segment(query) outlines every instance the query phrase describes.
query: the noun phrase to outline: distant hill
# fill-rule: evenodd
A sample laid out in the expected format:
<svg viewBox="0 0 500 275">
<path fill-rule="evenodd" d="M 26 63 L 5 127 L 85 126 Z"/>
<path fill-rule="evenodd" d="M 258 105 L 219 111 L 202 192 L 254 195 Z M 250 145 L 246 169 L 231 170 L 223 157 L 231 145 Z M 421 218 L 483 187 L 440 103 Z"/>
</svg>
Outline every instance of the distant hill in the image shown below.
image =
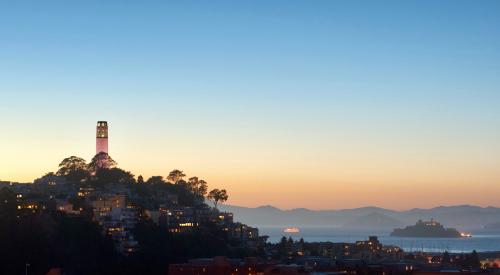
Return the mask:
<svg viewBox="0 0 500 275">
<path fill-rule="evenodd" d="M 500 222 L 493 222 L 495 223 L 490 223 L 485 225 L 484 228 L 484 229 L 489 230 L 500 231 Z"/>
<path fill-rule="evenodd" d="M 347 229 L 354 229 L 352 230 L 360 229 L 364 229 L 369 228 L 373 230 L 392 230 L 392 229 L 404 226 L 404 223 L 394 218 L 388 216 L 384 214 L 375 212 L 372 212 L 368 214 L 360 217 L 357 217 L 353 220 L 342 225 L 342 228 Z"/>
<path fill-rule="evenodd" d="M 413 225 L 418 219 L 427 220 L 433 218 L 437 220 L 447 227 L 452 227 L 464 230 L 483 229 L 486 225 L 500 221 L 500 208 L 492 207 L 482 207 L 466 205 L 452 206 L 442 206 L 429 209 L 414 209 L 403 211 L 398 211 L 375 207 L 367 207 L 350 209 L 330 210 L 311 210 L 302 208 L 296 209 L 284 210 L 271 206 L 263 206 L 254 208 L 226 205 L 222 205 L 221 210 L 235 213 L 235 219 L 251 225 L 260 226 L 275 226 L 279 227 L 288 226 L 311 226 L 334 227 L 356 229 L 365 229 L 370 226 L 373 229 L 390 229 L 407 225 Z"/>
</svg>

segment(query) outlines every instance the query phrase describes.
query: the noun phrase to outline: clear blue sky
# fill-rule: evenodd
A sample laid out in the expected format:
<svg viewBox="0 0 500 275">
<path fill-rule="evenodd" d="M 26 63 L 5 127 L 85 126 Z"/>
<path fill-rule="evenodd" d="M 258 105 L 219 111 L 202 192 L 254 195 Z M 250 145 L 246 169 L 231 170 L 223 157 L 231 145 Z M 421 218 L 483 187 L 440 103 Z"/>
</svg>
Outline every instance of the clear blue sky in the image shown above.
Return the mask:
<svg viewBox="0 0 500 275">
<path fill-rule="evenodd" d="M 500 1 L 472 1 L 176 1 L 79 1 L 16 1 L 0 3 L 0 166 L 0 179 L 29 180 L 55 167 L 62 157 L 74 154 L 90 159 L 93 151 L 93 128 L 97 120 L 109 120 L 111 129 L 111 153 L 124 168 L 147 175 L 164 174 L 175 167 L 187 170 L 233 191 L 231 203 L 249 205 L 269 203 L 285 207 L 327 208 L 373 204 L 395 206 L 385 201 L 360 200 L 333 202 L 324 197 L 347 185 L 358 185 L 368 192 L 384 187 L 396 190 L 442 183 L 447 186 L 479 184 L 482 189 L 473 195 L 459 193 L 447 196 L 443 188 L 439 201 L 425 201 L 426 205 L 463 203 L 494 204 L 495 199 L 489 195 L 499 191 L 500 115 Z M 261 196 L 262 201 L 248 199 L 249 195 L 259 195 L 259 186 L 277 190 L 289 187 L 291 199 Z M 315 181 L 314 192 L 303 189 L 304 180 Z M 308 201 L 298 198 L 305 192 L 311 193 Z M 420 206 L 421 196 L 407 206 Z M 345 189 L 347 196 L 361 191 Z"/>
</svg>

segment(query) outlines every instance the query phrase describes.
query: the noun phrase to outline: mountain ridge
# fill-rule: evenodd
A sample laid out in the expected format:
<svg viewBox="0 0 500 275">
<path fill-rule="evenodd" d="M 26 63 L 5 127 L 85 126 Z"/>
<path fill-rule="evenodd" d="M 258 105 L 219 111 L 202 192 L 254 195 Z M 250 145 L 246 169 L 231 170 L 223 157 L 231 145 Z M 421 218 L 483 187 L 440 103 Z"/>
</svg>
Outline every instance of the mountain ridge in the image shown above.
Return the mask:
<svg viewBox="0 0 500 275">
<path fill-rule="evenodd" d="M 350 208 L 328 209 L 311 209 L 303 207 L 293 208 L 281 208 L 271 205 L 262 205 L 254 207 L 241 206 L 237 205 L 226 204 L 222 206 L 245 208 L 251 209 L 264 208 L 270 208 L 277 209 L 282 211 L 303 210 L 307 210 L 316 212 L 329 211 L 338 211 L 353 210 L 370 209 L 391 211 L 398 212 L 406 212 L 416 210 L 431 210 L 438 209 L 466 207 L 482 209 L 495 209 L 500 210 L 500 207 L 492 206 L 480 206 L 467 204 L 449 205 L 441 205 L 428 208 L 412 208 L 404 210 L 399 210 L 374 206 L 365 206 Z"/>
<path fill-rule="evenodd" d="M 438 206 L 430 208 L 414 208 L 406 210 L 395 210 L 372 206 L 367 206 L 356 208 L 347 209 L 315 210 L 305 208 L 283 209 L 269 205 L 261 206 L 255 208 L 242 206 L 224 205 L 220 207 L 221 210 L 235 213 L 235 219 L 246 223 L 258 226 L 320 226 L 358 229 L 352 225 L 360 224 L 359 228 L 383 229 L 387 230 L 391 227 L 397 225 L 413 225 L 418 219 L 427 220 L 434 218 L 449 227 L 455 227 L 461 229 L 483 229 L 485 225 L 500 221 L 500 207 L 488 206 L 484 207 L 464 204 L 465 205 L 445 206 Z M 366 220 L 371 217 L 371 222 Z"/>
</svg>

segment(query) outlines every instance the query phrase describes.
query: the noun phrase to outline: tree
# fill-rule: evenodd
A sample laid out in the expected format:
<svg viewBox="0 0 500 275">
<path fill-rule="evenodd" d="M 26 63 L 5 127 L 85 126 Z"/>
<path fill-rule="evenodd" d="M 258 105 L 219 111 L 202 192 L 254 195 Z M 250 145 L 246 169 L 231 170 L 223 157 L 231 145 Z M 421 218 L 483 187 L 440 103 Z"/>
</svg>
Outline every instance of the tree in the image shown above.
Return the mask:
<svg viewBox="0 0 500 275">
<path fill-rule="evenodd" d="M 207 197 L 207 199 L 213 202 L 214 204 L 214 208 L 217 208 L 217 205 L 220 203 L 224 203 L 228 198 L 227 191 L 224 189 L 218 190 L 220 189 L 214 189 L 210 191 Z"/>
<path fill-rule="evenodd" d="M 117 163 L 106 153 L 104 152 L 100 152 L 92 158 L 91 162 L 88 165 L 88 170 L 93 174 L 95 174 L 98 170 L 103 169 L 110 169 L 116 167 Z"/>
<path fill-rule="evenodd" d="M 199 184 L 197 191 L 198 195 L 202 196 L 203 198 L 207 193 L 208 189 L 208 185 L 206 181 L 202 180 L 201 181 L 200 179 Z"/>
<path fill-rule="evenodd" d="M 198 177 L 191 177 L 190 179 L 189 177 L 187 184 L 187 188 L 193 193 L 198 196 L 202 198 L 206 195 L 208 186 L 206 181 L 202 180 L 199 180 Z"/>
<path fill-rule="evenodd" d="M 151 185 L 160 184 L 164 184 L 166 183 L 163 178 L 162 176 L 153 176 L 149 178 L 146 182 L 146 183 Z"/>
<path fill-rule="evenodd" d="M 187 185 L 188 189 L 194 193 L 196 189 L 197 189 L 199 184 L 199 180 L 198 177 L 192 177 L 188 179 Z"/>
<path fill-rule="evenodd" d="M 302 237 L 299 241 L 299 244 L 302 250 L 304 248 L 305 242 L 303 238 Z"/>
<path fill-rule="evenodd" d="M 283 235 L 280 241 L 277 246 L 278 254 L 278 255 L 280 258 L 284 258 L 288 256 L 288 242 L 286 237 L 284 236 Z"/>
<path fill-rule="evenodd" d="M 451 262 L 450 255 L 448 252 L 449 251 L 445 251 L 442 256 L 442 263 L 449 264 Z"/>
<path fill-rule="evenodd" d="M 60 176 L 67 176 L 72 170 L 76 170 L 80 169 L 82 170 L 86 170 L 87 166 L 86 161 L 82 158 L 75 156 L 71 156 L 64 159 L 63 160 L 59 165 L 59 170 L 57 171 L 57 175 Z"/>
<path fill-rule="evenodd" d="M 137 181 L 138 184 L 144 184 L 144 180 L 142 175 L 139 175 Z"/>
<path fill-rule="evenodd" d="M 43 176 L 42 177 L 42 178 L 49 177 L 53 177 L 57 176 L 56 173 L 52 172 L 48 172 Z"/>
<path fill-rule="evenodd" d="M 110 169 L 98 169 L 94 176 L 95 180 L 95 181 L 101 184 L 112 183 L 130 184 L 134 184 L 135 180 L 134 175 L 130 172 L 123 170 L 119 168 L 112 168 Z"/>
<path fill-rule="evenodd" d="M 176 169 L 170 172 L 168 177 L 166 178 L 170 181 L 177 184 L 180 181 L 186 176 L 181 170 Z"/>
<path fill-rule="evenodd" d="M 75 156 L 71 156 L 64 159 L 59 165 L 59 169 L 56 173 L 57 176 L 61 176 L 65 177 L 68 181 L 73 182 L 79 182 L 84 179 L 86 179 L 89 175 L 89 173 L 86 161 L 82 158 Z"/>
</svg>

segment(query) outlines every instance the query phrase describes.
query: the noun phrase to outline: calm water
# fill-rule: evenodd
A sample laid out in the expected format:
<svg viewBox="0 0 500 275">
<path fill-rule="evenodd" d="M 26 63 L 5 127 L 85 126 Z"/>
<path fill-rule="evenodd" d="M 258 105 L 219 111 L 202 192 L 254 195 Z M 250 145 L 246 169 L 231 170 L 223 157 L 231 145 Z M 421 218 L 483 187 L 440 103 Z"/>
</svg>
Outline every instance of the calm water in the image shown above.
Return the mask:
<svg viewBox="0 0 500 275">
<path fill-rule="evenodd" d="M 271 242 L 278 242 L 284 236 L 290 236 L 294 239 L 304 238 L 306 242 L 319 242 L 323 241 L 340 242 L 354 242 L 358 240 L 365 240 L 371 235 L 376 235 L 384 245 L 395 245 L 400 247 L 407 251 L 441 252 L 446 250 L 450 252 L 471 252 L 473 249 L 479 252 L 492 251 L 500 251 L 500 232 L 495 233 L 473 232 L 473 238 L 411 238 L 391 237 L 389 232 L 347 231 L 334 228 L 300 228 L 301 232 L 297 234 L 288 234 L 282 233 L 282 228 L 270 227 L 259 227 L 260 235 L 268 235 Z"/>
</svg>

